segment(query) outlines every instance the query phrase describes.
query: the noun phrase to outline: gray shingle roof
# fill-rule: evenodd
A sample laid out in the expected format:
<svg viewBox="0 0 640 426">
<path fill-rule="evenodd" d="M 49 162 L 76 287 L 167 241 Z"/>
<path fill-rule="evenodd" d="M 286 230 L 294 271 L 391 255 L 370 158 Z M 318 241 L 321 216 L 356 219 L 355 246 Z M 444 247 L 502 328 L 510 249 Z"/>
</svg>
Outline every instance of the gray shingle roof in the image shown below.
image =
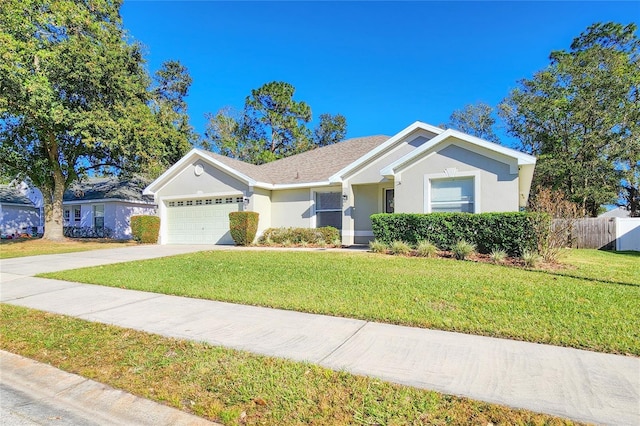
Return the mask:
<svg viewBox="0 0 640 426">
<path fill-rule="evenodd" d="M 34 207 L 34 205 L 30 199 L 21 193 L 15 188 L 8 185 L 0 185 L 0 203 L 6 203 L 28 205 L 26 206 Z"/>
<path fill-rule="evenodd" d="M 378 135 L 351 139 L 264 164 L 258 166 L 213 153 L 207 153 L 217 160 L 257 181 L 274 184 L 289 184 L 319 182 L 327 181 L 331 176 L 388 140 L 388 136 Z"/>
<path fill-rule="evenodd" d="M 123 179 L 116 177 L 87 178 L 80 182 L 76 182 L 64 193 L 63 200 L 68 201 L 95 200 L 106 199 L 113 199 L 139 201 L 146 201 L 142 195 L 142 190 L 151 182 L 140 177 L 137 176 Z"/>
</svg>

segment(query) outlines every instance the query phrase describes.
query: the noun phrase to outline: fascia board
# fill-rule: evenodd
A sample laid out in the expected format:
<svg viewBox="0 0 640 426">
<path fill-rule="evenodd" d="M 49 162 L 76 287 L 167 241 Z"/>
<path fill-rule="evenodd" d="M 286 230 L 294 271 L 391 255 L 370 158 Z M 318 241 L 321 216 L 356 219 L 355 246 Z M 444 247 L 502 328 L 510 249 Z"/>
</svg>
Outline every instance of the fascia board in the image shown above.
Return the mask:
<svg viewBox="0 0 640 426">
<path fill-rule="evenodd" d="M 536 157 L 532 156 L 528 154 L 487 141 L 452 129 L 448 129 L 415 150 L 407 154 L 381 170 L 380 173 L 384 176 L 392 176 L 399 171 L 405 166 L 424 153 L 450 137 L 455 138 L 503 155 L 508 157 L 517 159 L 518 165 L 536 164 Z"/>
<path fill-rule="evenodd" d="M 33 205 L 18 203 L 4 202 L 0 202 L 0 206 L 15 206 L 27 208 L 31 208 L 36 210 L 40 208 Z"/>
<path fill-rule="evenodd" d="M 109 198 L 107 199 L 103 199 L 81 200 L 69 200 L 63 201 L 63 205 L 68 206 L 74 205 L 91 204 L 110 203 L 114 202 L 121 203 L 133 204 L 148 205 L 154 206 L 156 203 L 152 202 L 137 200 L 121 199 L 113 198 Z"/>
<path fill-rule="evenodd" d="M 393 136 L 387 141 L 376 148 L 345 167 L 329 178 L 329 182 L 334 183 L 341 182 L 344 175 L 365 163 L 371 159 L 376 157 L 381 153 L 416 130 L 420 129 L 435 133 L 438 135 L 444 132 L 443 129 L 418 121 L 416 121 L 405 129 Z"/>
<path fill-rule="evenodd" d="M 214 165 L 218 168 L 226 172 L 232 176 L 238 178 L 246 183 L 250 186 L 255 186 L 256 182 L 255 180 L 233 168 L 221 162 L 210 156 L 205 153 L 199 151 L 198 153 L 206 160 Z"/>
<path fill-rule="evenodd" d="M 456 130 L 450 129 L 451 135 L 459 139 L 464 140 L 482 147 L 516 159 L 518 160 L 518 165 L 532 164 L 536 164 L 536 157 L 496 143 L 490 142 L 485 140 Z"/>
<path fill-rule="evenodd" d="M 322 181 L 320 182 L 297 183 L 295 184 L 273 184 L 261 182 L 256 182 L 254 186 L 262 189 L 273 190 L 299 189 L 305 188 L 325 186 L 330 186 L 336 182 L 328 181 Z"/>
</svg>

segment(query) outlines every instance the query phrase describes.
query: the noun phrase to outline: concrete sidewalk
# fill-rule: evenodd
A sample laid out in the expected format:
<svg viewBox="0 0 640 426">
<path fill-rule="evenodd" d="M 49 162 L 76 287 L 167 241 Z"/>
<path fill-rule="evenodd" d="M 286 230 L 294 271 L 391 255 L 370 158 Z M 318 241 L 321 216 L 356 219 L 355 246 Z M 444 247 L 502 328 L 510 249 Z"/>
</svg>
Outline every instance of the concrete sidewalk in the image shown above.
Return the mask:
<svg viewBox="0 0 640 426">
<path fill-rule="evenodd" d="M 0 261 L 1 270 L 0 301 L 173 337 L 205 342 L 262 354 L 312 362 L 329 368 L 382 378 L 389 381 L 598 424 L 640 424 L 640 359 L 509 340 L 368 322 L 364 321 L 186 298 L 30 277 L 33 271 L 57 270 L 119 261 L 162 256 L 175 251 L 197 251 L 197 247 L 181 247 L 144 246 L 144 252 L 137 247 L 97 251 L 86 257 L 81 253 L 54 256 L 50 263 L 43 256 L 19 263 L 11 259 Z"/>
</svg>

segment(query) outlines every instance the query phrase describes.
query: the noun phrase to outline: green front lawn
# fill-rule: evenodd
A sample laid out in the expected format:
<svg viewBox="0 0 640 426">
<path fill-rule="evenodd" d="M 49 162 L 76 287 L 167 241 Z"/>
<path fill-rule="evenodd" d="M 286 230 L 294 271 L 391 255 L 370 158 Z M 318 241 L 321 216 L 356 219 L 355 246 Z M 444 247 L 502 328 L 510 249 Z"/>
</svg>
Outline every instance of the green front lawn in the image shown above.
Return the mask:
<svg viewBox="0 0 640 426">
<path fill-rule="evenodd" d="M 376 425 L 563 425 L 571 422 L 549 416 L 419 389 L 390 384 L 378 380 L 330 370 L 309 364 L 287 361 L 209 345 L 166 338 L 154 335 L 8 305 L 0 305 L 0 348 L 22 355 L 168 405 L 229 425 Z"/>
<path fill-rule="evenodd" d="M 128 245 L 135 245 L 136 243 L 132 241 L 124 241 L 108 239 L 66 239 L 63 241 L 51 241 L 43 239 L 18 239 L 16 240 L 0 240 L 0 259 L 33 256 L 49 254 L 57 254 L 86 251 L 99 249 L 116 248 Z"/>
<path fill-rule="evenodd" d="M 397 257 L 367 253 L 252 251 L 230 250 L 198 253 L 145 261 L 140 261 L 41 275 L 46 277 L 177 295 L 355 318 L 567 346 L 605 352 L 640 355 L 640 328 L 636 325 L 640 314 L 640 255 L 582 250 L 569 252 L 567 261 L 576 267 L 544 272 L 456 260 Z"/>
</svg>

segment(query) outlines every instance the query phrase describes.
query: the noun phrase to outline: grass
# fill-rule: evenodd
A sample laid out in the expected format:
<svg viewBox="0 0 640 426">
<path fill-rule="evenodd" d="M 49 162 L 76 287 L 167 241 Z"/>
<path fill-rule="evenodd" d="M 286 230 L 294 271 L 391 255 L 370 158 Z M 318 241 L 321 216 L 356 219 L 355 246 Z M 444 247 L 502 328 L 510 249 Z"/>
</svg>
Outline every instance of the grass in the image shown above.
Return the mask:
<svg viewBox="0 0 640 426">
<path fill-rule="evenodd" d="M 133 245 L 137 243 L 130 241 L 123 241 L 107 239 L 66 239 L 60 242 L 41 239 L 21 239 L 19 240 L 0 240 L 0 259 L 42 255 L 49 254 L 58 254 L 112 248 L 122 247 L 126 245 Z"/>
<path fill-rule="evenodd" d="M 331 425 L 423 425 L 510 424 L 543 425 L 573 424 L 568 420 L 413 388 L 390 384 L 379 380 L 334 371 L 313 365 L 272 358 L 198 343 L 188 342 L 8 305 L 0 305 L 0 348 L 22 355 L 203 417 L 226 424 Z"/>
<path fill-rule="evenodd" d="M 413 257 L 390 257 L 367 253 L 323 253 L 254 251 L 215 251 L 47 274 L 41 275 L 46 277 L 154 292 L 316 313 L 551 344 L 614 353 L 640 355 L 640 329 L 636 326 L 640 313 L 640 255 L 580 249 L 570 252 L 566 261 L 576 267 L 549 271 L 519 269 L 485 263 L 459 262 L 449 259 L 429 259 Z"/>
</svg>

